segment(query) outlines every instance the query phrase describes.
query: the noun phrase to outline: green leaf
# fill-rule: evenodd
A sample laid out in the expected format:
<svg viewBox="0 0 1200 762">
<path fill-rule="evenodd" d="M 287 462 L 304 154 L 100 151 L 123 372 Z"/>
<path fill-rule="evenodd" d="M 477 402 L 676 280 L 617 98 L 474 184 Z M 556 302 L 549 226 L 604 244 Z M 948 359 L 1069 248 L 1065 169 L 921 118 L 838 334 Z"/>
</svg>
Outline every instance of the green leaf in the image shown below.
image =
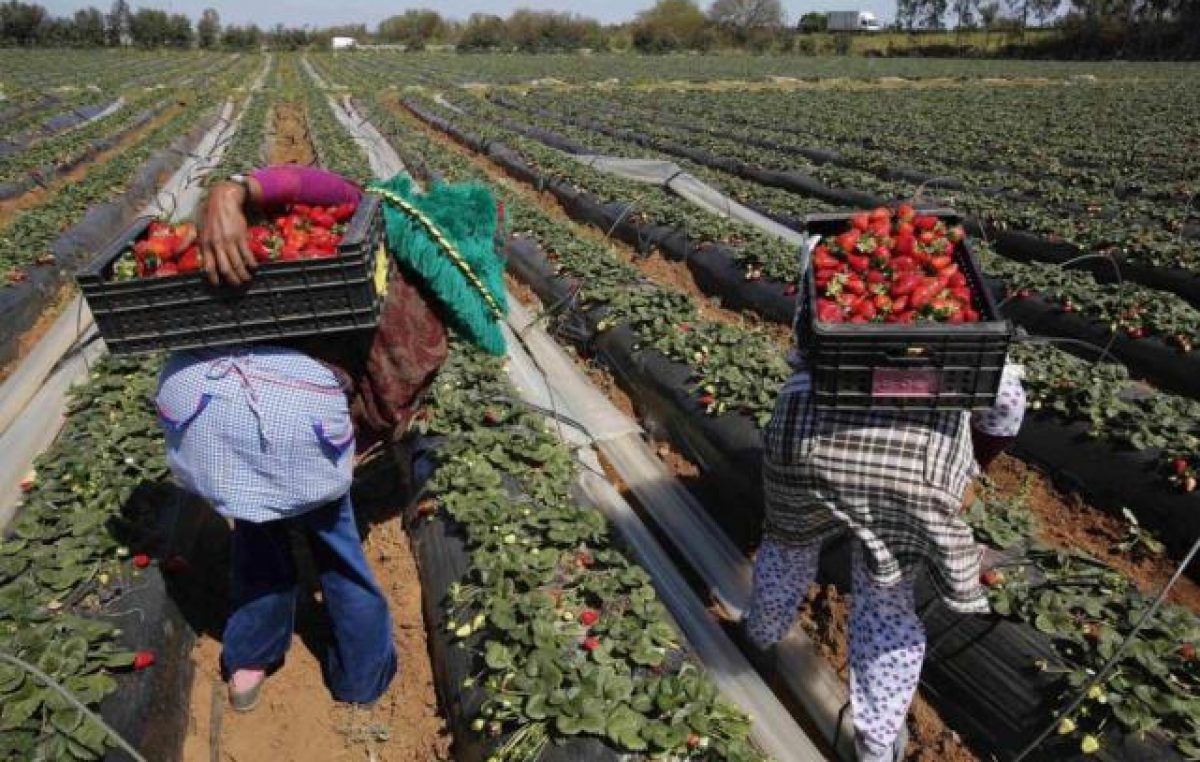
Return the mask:
<svg viewBox="0 0 1200 762">
<path fill-rule="evenodd" d="M 499 671 L 512 668 L 513 664 L 512 652 L 504 645 L 497 641 L 489 641 L 486 646 L 485 655 L 485 662 L 489 668 Z"/>
<path fill-rule="evenodd" d="M 0 729 L 10 731 L 18 728 L 35 715 L 43 702 L 43 695 L 39 693 L 31 697 L 18 700 L 12 700 L 6 701 L 3 708 L 0 712 Z"/>
<path fill-rule="evenodd" d="M 537 693 L 532 695 L 527 699 L 524 709 L 526 715 L 529 719 L 538 721 L 546 719 L 549 714 L 549 709 L 547 703 L 547 696 L 543 693 Z"/>
</svg>

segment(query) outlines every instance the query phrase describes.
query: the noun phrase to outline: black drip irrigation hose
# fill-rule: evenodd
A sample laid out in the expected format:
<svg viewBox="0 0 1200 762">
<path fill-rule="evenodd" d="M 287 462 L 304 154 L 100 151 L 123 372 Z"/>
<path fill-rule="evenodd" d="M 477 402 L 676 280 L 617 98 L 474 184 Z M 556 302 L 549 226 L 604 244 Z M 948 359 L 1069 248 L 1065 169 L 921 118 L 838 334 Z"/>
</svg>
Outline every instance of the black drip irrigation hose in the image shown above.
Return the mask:
<svg viewBox="0 0 1200 762">
<path fill-rule="evenodd" d="M 1055 730 L 1062 719 L 1071 717 L 1087 698 L 1091 689 L 1103 683 L 1117 666 L 1134 641 L 1137 635 L 1160 609 L 1170 592 L 1177 583 L 1200 549 L 1200 539 L 1197 539 L 1170 579 L 1164 585 L 1152 604 L 1139 619 L 1113 655 L 1079 690 L 1077 694 L 1060 716 L 1050 723 L 1014 758 L 1012 762 L 1021 762 L 1032 755 Z"/>
</svg>

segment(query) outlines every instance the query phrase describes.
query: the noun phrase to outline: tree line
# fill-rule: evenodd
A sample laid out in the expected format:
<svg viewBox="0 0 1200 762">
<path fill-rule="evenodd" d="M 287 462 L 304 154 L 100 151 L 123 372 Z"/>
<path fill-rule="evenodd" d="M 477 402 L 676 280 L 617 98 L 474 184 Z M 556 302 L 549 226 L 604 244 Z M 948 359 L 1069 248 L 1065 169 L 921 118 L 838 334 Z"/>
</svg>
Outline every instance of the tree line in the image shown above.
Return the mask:
<svg viewBox="0 0 1200 762">
<path fill-rule="evenodd" d="M 804 36 L 825 32 L 825 14 L 807 13 L 795 20 L 787 20 L 780 0 L 715 0 L 704 9 L 694 0 L 660 0 L 627 23 L 607 26 L 584 16 L 567 12 L 518 10 L 506 17 L 478 13 L 463 21 L 446 18 L 433 9 L 410 10 L 383 20 L 373 31 L 361 23 L 319 29 L 222 25 L 216 10 L 206 9 L 195 23 L 186 15 L 147 8 L 132 11 L 125 0 L 116 0 L 107 13 L 91 6 L 68 17 L 56 17 L 38 4 L 10 0 L 0 3 L 0 46 L 133 46 L 248 50 L 261 48 L 290 49 L 327 45 L 332 36 L 350 36 L 362 43 L 399 45 L 414 51 L 440 45 L 465 52 L 490 51 L 550 52 L 589 49 L 598 51 L 630 49 L 647 53 L 735 48 L 764 52 L 805 52 Z M 1019 33 L 1030 25 L 1053 24 L 1059 33 L 1040 42 L 1046 54 L 1087 56 L 1142 55 L 1169 57 L 1200 56 L 1200 0 L 897 0 L 895 30 L 914 31 L 985 29 Z"/>
</svg>

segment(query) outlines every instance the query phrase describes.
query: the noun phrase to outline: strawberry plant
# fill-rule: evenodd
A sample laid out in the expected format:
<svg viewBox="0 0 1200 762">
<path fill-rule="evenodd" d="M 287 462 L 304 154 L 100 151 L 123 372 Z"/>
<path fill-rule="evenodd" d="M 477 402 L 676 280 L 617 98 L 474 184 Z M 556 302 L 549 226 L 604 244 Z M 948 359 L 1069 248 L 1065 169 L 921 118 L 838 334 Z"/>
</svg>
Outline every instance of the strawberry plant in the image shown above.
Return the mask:
<svg viewBox="0 0 1200 762">
<path fill-rule="evenodd" d="M 1068 671 L 1063 673 L 1064 701 L 1114 650 L 1149 602 L 1127 579 L 1087 557 L 1033 548 L 1015 567 L 989 571 L 986 580 L 995 611 L 1027 622 L 1052 638 Z M 1081 750 L 1098 751 L 1104 729 L 1114 723 L 1134 734 L 1158 727 L 1170 732 L 1183 753 L 1197 753 L 1194 709 L 1196 620 L 1188 611 L 1174 608 L 1161 612 L 1105 686 L 1088 700 L 1085 712 L 1064 722 L 1063 731 Z M 1195 451 L 1196 402 L 1179 398 L 1132 393 L 1127 374 L 1118 366 L 1094 366 L 1050 347 L 1020 346 L 1014 352 L 1026 368 L 1027 384 L 1035 410 L 1051 411 L 1070 419 L 1091 421 L 1093 436 L 1134 448 L 1166 448 L 1172 443 Z M 562 275 L 577 280 L 581 305 L 605 305 L 607 321 L 628 323 L 648 343 L 660 342 L 670 355 L 680 357 L 695 349 L 696 316 L 681 295 L 641 282 L 635 272 L 602 248 L 571 237 L 560 222 L 549 219 L 514 195 L 504 199 L 515 229 L 538 240 Z M 988 491 L 967 515 L 982 539 L 1003 547 L 1027 545 L 1036 525 L 1025 503 L 1026 493 L 1003 497 Z M 464 160 L 392 120 L 385 130 L 400 146 L 455 177 L 476 171 Z M 603 652 L 606 639 L 578 619 L 595 603 L 565 597 L 570 616 L 546 621 L 562 621 L 554 630 L 589 655 Z M 455 621 L 465 634 L 472 632 L 475 590 L 458 591 L 468 603 Z M 522 538 L 499 524 L 492 524 L 495 545 L 499 548 Z M 1176 457 L 1170 468 L 1177 478 L 1191 473 L 1193 459 Z M 564 596 L 554 590 L 543 606 L 563 605 Z M 757 354 L 745 351 L 724 361 L 736 364 Z M 588 721 L 586 712 L 573 716 L 569 728 Z M 701 350 L 687 362 L 703 363 L 707 354 Z M 493 661 L 506 664 L 504 652 L 494 652 Z M 386 123 L 388 110 L 379 109 L 377 119 Z M 519 705 L 520 694 L 508 696 L 509 704 Z M 558 568 L 573 568 L 568 555 Z M 713 403 L 720 395 L 702 394 Z M 500 713 L 512 709 L 500 701 Z M 746 332 L 725 326 L 733 335 Z M 609 619 L 601 608 L 600 623 Z"/>
<path fill-rule="evenodd" d="M 264 78 L 266 84 L 262 90 L 249 92 L 242 104 L 237 129 L 227 145 L 219 163 L 205 179 L 206 183 L 218 182 L 238 173 L 244 173 L 264 163 L 267 118 L 277 98 L 278 78 L 278 63 L 272 58 Z"/>
<path fill-rule="evenodd" d="M 16 214 L 9 224 L 0 230 L 0 272 L 45 260 L 50 244 L 67 228 L 79 221 L 87 210 L 94 205 L 111 200 L 124 191 L 126 185 L 154 151 L 164 148 L 186 131 L 194 128 L 198 119 L 213 108 L 222 96 L 221 92 L 211 90 L 195 95 L 168 120 L 145 134 L 141 140 L 99 166 L 92 168 L 80 182 L 69 184 L 58 191 L 44 203 Z M 226 76 L 236 75 L 238 70 Z"/>
<path fill-rule="evenodd" d="M 625 557 L 600 513 L 579 508 L 571 494 L 576 472 L 572 454 L 537 415 L 503 401 L 513 396 L 499 360 L 457 346 L 433 390 L 432 414 L 422 425 L 426 434 L 445 437 L 436 454 L 437 469 L 428 486 L 439 510 L 465 528 L 471 560 L 468 576 L 451 587 L 446 606 L 446 630 L 483 653 L 484 670 L 470 682 L 481 686 L 486 696 L 474 729 L 504 738 L 493 759 L 515 760 L 536 758 L 551 740 L 583 735 L 599 736 L 618 749 L 692 759 L 758 760 L 760 756 L 748 740 L 749 720 L 721 699 L 712 683 L 689 661 L 647 574 Z M 483 400 L 488 400 L 491 417 L 478 414 Z"/>
<path fill-rule="evenodd" d="M 120 630 L 104 617 L 150 562 L 139 554 L 131 555 L 123 543 L 140 538 L 137 511 L 152 511 L 155 498 L 146 486 L 164 483 L 166 468 L 151 398 L 155 384 L 154 361 L 107 359 L 95 368 L 89 383 L 75 390 L 64 432 L 37 462 L 37 473 L 0 547 L 0 651 L 36 664 L 93 709 L 117 687 L 122 670 L 150 668 L 153 657 L 125 651 L 115 644 Z M 60 695 L 14 666 L 0 663 L 0 759 L 100 759 L 110 743 L 103 730 L 68 705 Z"/>
<path fill-rule="evenodd" d="M 1109 660 L 1151 603 L 1126 577 L 1090 557 L 1071 552 L 1043 550 L 1035 547 L 1007 569 L 1004 583 L 990 587 L 989 596 L 996 612 L 1027 622 L 1050 638 L 1063 661 L 1061 701 L 1068 702 L 1088 679 Z M 1200 622 L 1184 607 L 1168 606 L 1159 611 L 1138 635 L 1110 678 L 1092 691 L 1083 707 L 1060 727 L 1060 733 L 1078 739 L 1101 736 L 1107 724 L 1115 721 L 1128 733 L 1140 734 L 1157 729 L 1169 731 L 1180 751 L 1190 758 L 1200 752 L 1200 710 L 1191 699 L 1200 681 L 1192 645 L 1200 635 Z M 1040 669 L 1058 669 L 1039 663 Z"/>
<path fill-rule="evenodd" d="M 371 177 L 371 171 L 365 152 L 335 118 L 326 94 L 319 89 L 312 77 L 306 73 L 298 76 L 304 100 L 307 105 L 308 122 L 323 166 L 358 182 Z M 294 68 L 294 62 L 289 60 L 288 64 Z"/>
</svg>

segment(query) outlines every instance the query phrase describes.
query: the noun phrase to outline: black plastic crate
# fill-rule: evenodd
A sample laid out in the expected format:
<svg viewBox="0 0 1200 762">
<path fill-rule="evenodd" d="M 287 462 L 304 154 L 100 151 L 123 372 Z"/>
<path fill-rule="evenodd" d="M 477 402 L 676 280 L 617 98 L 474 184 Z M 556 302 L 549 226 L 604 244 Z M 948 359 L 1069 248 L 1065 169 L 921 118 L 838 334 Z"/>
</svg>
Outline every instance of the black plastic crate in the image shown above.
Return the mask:
<svg viewBox="0 0 1200 762">
<path fill-rule="evenodd" d="M 336 258 L 260 263 L 251 281 L 243 287 L 211 286 L 203 272 L 163 278 L 142 278 L 126 281 L 112 281 L 115 264 L 143 234 L 154 218 L 141 218 L 113 240 L 77 279 L 109 350 L 118 355 L 266 342 L 290 338 L 368 330 L 376 327 L 392 264 L 383 246 L 383 220 L 378 196 L 364 195 L 343 236 Z"/>
<path fill-rule="evenodd" d="M 815 403 L 822 408 L 857 410 L 871 409 L 929 411 L 986 409 L 994 404 L 1014 329 L 1010 322 L 1001 318 L 994 301 L 984 285 L 979 267 L 965 239 L 957 248 L 956 259 L 980 308 L 981 322 L 955 325 L 939 323 L 897 324 L 876 323 L 860 324 L 823 323 L 816 320 L 816 285 L 812 266 L 803 273 L 805 302 L 796 326 L 798 345 L 805 353 L 813 373 Z M 854 212 L 810 215 L 805 218 L 805 233 L 810 236 L 836 235 L 847 230 Z M 924 209 L 917 214 L 937 217 L 950 225 L 961 223 L 961 216 L 950 209 Z"/>
</svg>

